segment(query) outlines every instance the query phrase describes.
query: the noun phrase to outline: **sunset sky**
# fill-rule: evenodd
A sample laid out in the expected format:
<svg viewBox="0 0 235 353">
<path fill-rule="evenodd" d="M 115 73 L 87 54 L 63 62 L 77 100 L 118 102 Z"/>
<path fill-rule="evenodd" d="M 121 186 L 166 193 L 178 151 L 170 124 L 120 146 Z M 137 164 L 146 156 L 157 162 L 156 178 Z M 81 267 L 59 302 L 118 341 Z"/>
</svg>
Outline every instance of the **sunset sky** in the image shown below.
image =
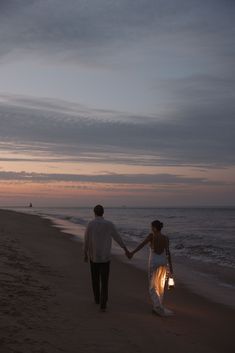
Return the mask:
<svg viewBox="0 0 235 353">
<path fill-rule="evenodd" d="M 37 0 L 0 0 L 0 206 L 28 205 L 30 201 L 36 206 L 89 206 L 99 203 L 109 206 L 235 206 L 235 94 L 235 2 L 231 0 Z"/>
</svg>

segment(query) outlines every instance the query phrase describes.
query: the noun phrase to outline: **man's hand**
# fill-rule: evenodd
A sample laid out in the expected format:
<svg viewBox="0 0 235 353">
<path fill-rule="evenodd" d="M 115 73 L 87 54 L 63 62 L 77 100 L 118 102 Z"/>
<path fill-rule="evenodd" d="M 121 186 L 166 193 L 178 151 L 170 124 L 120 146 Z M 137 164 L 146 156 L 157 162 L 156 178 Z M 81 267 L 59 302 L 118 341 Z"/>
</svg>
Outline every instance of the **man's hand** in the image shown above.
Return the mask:
<svg viewBox="0 0 235 353">
<path fill-rule="evenodd" d="M 131 259 L 132 259 L 132 258 L 134 254 L 133 252 L 129 252 L 129 257 L 127 258 Z"/>
<path fill-rule="evenodd" d="M 125 249 L 125 253 L 128 259 L 131 259 L 133 255 L 132 255 L 131 251 L 130 253 L 128 249 Z"/>
</svg>

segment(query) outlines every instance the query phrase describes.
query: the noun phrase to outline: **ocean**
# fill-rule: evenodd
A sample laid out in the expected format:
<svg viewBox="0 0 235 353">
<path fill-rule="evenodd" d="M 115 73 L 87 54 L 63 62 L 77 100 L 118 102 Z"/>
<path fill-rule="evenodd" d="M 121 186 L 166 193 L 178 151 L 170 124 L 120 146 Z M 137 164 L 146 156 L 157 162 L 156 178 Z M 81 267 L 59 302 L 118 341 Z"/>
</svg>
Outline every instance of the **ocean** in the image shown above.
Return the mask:
<svg viewBox="0 0 235 353">
<path fill-rule="evenodd" d="M 235 208 L 123 208 L 106 208 L 104 216 L 115 224 L 128 248 L 131 250 L 149 234 L 152 220 L 158 219 L 164 223 L 162 232 L 170 238 L 170 247 L 172 255 L 175 279 L 177 284 L 177 280 L 197 293 L 205 296 L 212 300 L 235 307 L 234 291 L 235 287 Z M 86 225 L 93 217 L 93 212 L 91 208 L 16 208 L 17 211 L 36 214 L 51 219 L 55 225 L 74 235 L 74 240 L 83 241 L 83 236 Z M 123 256 L 122 251 L 117 245 L 113 244 L 113 251 L 121 260 L 145 270 L 147 269 L 148 247 L 137 253 L 134 259 L 130 261 Z"/>
</svg>

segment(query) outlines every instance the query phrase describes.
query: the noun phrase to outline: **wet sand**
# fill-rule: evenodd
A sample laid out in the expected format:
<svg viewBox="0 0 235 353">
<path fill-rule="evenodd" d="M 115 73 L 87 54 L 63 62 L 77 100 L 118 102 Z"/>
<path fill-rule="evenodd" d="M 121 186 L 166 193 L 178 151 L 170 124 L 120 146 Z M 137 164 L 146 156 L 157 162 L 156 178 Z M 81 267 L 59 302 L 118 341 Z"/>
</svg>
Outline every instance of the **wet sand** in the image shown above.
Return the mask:
<svg viewBox="0 0 235 353">
<path fill-rule="evenodd" d="M 83 262 L 82 245 L 78 242 L 72 240 L 72 236 L 64 233 L 52 226 L 51 221 L 35 216 L 0 209 L 0 353 L 55 353 L 59 352 L 74 353 L 81 352 L 98 353 L 136 353 L 145 352 L 152 353 L 161 352 L 204 353 L 232 352 L 234 347 L 234 310 L 225 305 L 214 303 L 191 292 L 178 282 L 174 291 L 168 291 L 166 295 L 166 306 L 175 311 L 175 317 L 163 318 L 153 315 L 147 289 L 147 277 L 145 272 L 121 262 L 114 256 L 111 265 L 109 304 L 107 313 L 100 313 L 93 301 L 91 289 L 89 266 Z"/>
</svg>

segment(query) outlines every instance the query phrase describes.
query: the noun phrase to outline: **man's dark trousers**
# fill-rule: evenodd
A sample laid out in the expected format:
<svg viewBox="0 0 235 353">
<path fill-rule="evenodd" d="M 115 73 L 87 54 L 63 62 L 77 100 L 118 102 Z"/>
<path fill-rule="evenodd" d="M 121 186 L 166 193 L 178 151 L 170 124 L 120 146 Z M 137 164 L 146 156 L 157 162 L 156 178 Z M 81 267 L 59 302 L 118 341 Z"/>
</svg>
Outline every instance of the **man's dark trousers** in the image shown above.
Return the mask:
<svg viewBox="0 0 235 353">
<path fill-rule="evenodd" d="M 90 261 L 91 274 L 92 280 L 92 284 L 95 301 L 98 304 L 100 304 L 101 309 L 105 309 L 106 307 L 107 302 L 108 298 L 108 286 L 109 276 L 110 262 L 99 263 Z"/>
</svg>

